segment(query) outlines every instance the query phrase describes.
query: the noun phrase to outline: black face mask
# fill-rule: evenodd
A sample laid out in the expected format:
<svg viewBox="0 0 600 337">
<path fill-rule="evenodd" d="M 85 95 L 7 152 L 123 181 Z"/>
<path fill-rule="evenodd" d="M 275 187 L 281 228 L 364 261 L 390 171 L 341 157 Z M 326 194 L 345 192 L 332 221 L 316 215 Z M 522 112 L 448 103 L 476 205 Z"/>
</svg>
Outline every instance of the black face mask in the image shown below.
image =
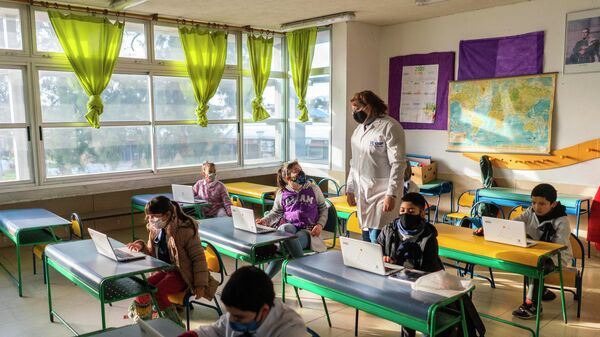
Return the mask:
<svg viewBox="0 0 600 337">
<path fill-rule="evenodd" d="M 422 217 L 418 214 L 408 214 L 404 213 L 406 214 L 401 214 L 399 217 L 401 223 L 400 226 L 406 231 L 410 233 L 408 234 L 413 234 L 412 231 L 418 230 L 422 222 Z"/>
<path fill-rule="evenodd" d="M 359 111 L 354 110 L 352 114 L 355 121 L 360 124 L 363 124 L 367 118 L 367 114 L 366 112 L 361 110 Z"/>
</svg>

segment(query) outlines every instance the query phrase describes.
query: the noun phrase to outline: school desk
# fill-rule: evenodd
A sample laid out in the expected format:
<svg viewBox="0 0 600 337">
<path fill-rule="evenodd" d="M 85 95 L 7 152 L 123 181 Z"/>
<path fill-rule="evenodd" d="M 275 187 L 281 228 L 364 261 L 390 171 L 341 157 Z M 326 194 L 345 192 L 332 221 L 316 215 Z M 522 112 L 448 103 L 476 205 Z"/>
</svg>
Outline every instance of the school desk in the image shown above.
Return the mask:
<svg viewBox="0 0 600 337">
<path fill-rule="evenodd" d="M 243 202 L 253 203 L 261 205 L 262 211 L 264 213 L 266 205 L 271 205 L 278 187 L 273 186 L 244 182 L 234 182 L 232 183 L 226 183 L 225 185 L 230 196 L 235 196 Z"/>
<path fill-rule="evenodd" d="M 344 266 L 341 251 L 327 251 L 327 252 L 285 261 L 282 270 L 282 298 L 285 302 L 285 285 L 288 284 L 385 319 L 392 321 L 405 327 L 420 331 L 431 336 L 435 336 L 452 326 L 462 323 L 463 327 L 467 323 L 464 319 L 462 297 L 463 293 L 450 297 L 445 297 L 431 293 L 412 290 L 410 284 L 392 280 L 388 277 Z M 448 305 L 457 302 L 459 310 L 449 309 Z M 327 317 L 329 322 L 329 316 L 327 311 Z"/>
<path fill-rule="evenodd" d="M 50 267 L 54 268 L 60 274 L 100 301 L 101 321 L 101 328 L 106 330 L 105 311 L 105 305 L 144 294 L 150 294 L 153 303 L 157 308 L 157 303 L 154 295 L 156 288 L 146 282 L 144 274 L 156 271 L 170 269 L 171 265 L 148 255 L 143 259 L 124 262 L 118 262 L 97 253 L 93 240 L 78 240 L 67 242 L 48 245 L 45 250 L 48 302 L 50 321 L 54 323 L 54 317 L 58 318 L 67 328 L 77 336 L 77 332 L 52 307 Z M 123 247 L 122 243 L 111 239 L 114 247 Z"/>
<path fill-rule="evenodd" d="M 513 207 L 518 206 L 522 206 L 526 208 L 531 205 L 531 200 L 530 191 L 519 190 L 501 187 L 494 187 L 490 188 L 478 189 L 476 195 L 476 202 L 483 201 L 490 201 L 502 206 Z M 589 213 L 590 207 L 590 197 L 571 195 L 559 194 L 557 199 L 566 209 L 566 213 L 572 215 L 576 215 L 576 222 L 575 235 L 578 236 L 581 215 L 584 214 Z M 586 204 L 586 208 L 582 208 L 582 204 Z"/>
<path fill-rule="evenodd" d="M 526 276 L 538 280 L 538 298 L 542 298 L 544 273 L 543 259 L 554 256 L 558 257 L 558 265 L 555 271 L 559 273 L 563 317 L 565 324 L 567 321 L 563 285 L 561 253 L 567 246 L 546 242 L 539 242 L 533 247 L 525 248 L 487 241 L 483 237 L 472 235 L 472 229 L 443 224 L 437 224 L 439 252 L 439 256 L 460 261 L 497 269 Z M 504 323 L 530 331 L 533 336 L 539 336 L 540 316 L 540 305 L 537 310 L 535 331 L 522 325 L 485 314 L 479 313 L 484 317 Z"/>
<path fill-rule="evenodd" d="M 132 239 L 135 240 L 137 239 L 135 235 L 135 219 L 134 214 L 136 210 L 143 212 L 147 203 L 155 197 L 160 196 L 164 196 L 172 200 L 173 198 L 172 193 L 161 193 L 157 194 L 149 194 L 135 195 L 131 197 L 131 213 Z M 196 214 L 198 218 L 203 218 L 202 207 L 210 205 L 206 202 L 188 203 L 179 202 L 179 205 L 184 209 L 194 209 Z"/>
<path fill-rule="evenodd" d="M 68 220 L 58 216 L 51 212 L 44 209 L 36 208 L 32 209 L 24 209 L 6 210 L 0 211 L 0 231 L 15 244 L 16 248 L 17 266 L 17 278 L 0 262 L 0 267 L 17 283 L 19 296 L 22 297 L 22 284 L 21 261 L 20 248 L 26 246 L 32 246 L 40 244 L 45 244 L 59 241 L 59 239 L 55 234 L 53 229 L 57 227 L 62 227 L 71 224 Z"/>
<path fill-rule="evenodd" d="M 437 197 L 435 205 L 431 205 L 434 209 L 434 223 L 437 223 L 440 202 L 443 194 L 450 194 L 450 212 L 452 212 L 452 208 L 454 203 L 453 192 L 453 185 L 451 181 L 439 180 L 434 180 L 425 184 L 417 185 L 419 188 L 419 193 L 425 196 Z"/>
<path fill-rule="evenodd" d="M 117 328 L 109 328 L 104 331 L 88 333 L 89 334 L 80 335 L 80 337 L 130 337 L 147 337 L 142 334 L 141 330 L 138 324 L 129 325 Z M 152 320 L 144 321 L 149 325 L 164 336 L 177 336 L 185 331 L 183 328 L 169 319 L 165 318 L 158 318 Z"/>
<path fill-rule="evenodd" d="M 215 217 L 217 218 L 202 219 L 199 223 L 199 231 L 201 239 L 209 242 L 214 245 L 220 253 L 231 257 L 237 260 L 241 260 L 254 265 L 266 263 L 275 260 L 279 260 L 284 257 L 279 254 L 262 257 L 256 254 L 260 252 L 260 248 L 291 239 L 296 237 L 296 235 L 277 231 L 263 234 L 257 234 L 233 228 L 233 221 L 231 217 Z"/>
<path fill-rule="evenodd" d="M 352 212 L 356 211 L 358 207 L 354 206 L 350 206 L 347 202 L 346 195 L 341 195 L 343 196 L 339 196 L 331 197 L 327 198 L 335 208 L 337 212 L 337 215 L 339 219 L 347 220 Z"/>
</svg>

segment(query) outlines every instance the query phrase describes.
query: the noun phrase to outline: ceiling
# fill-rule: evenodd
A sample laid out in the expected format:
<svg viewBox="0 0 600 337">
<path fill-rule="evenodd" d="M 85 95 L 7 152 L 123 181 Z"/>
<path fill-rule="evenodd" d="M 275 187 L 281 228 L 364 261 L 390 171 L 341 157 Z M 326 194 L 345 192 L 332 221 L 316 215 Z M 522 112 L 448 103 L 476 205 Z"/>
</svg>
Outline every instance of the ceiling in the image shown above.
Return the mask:
<svg viewBox="0 0 600 337">
<path fill-rule="evenodd" d="M 179 17 L 241 26 L 250 25 L 258 28 L 279 29 L 282 23 L 302 20 L 345 11 L 356 11 L 356 21 L 382 26 L 435 17 L 522 2 L 531 0 L 449 0 L 424 6 L 416 6 L 414 0 L 150 0 L 131 8 L 126 11 L 147 14 L 157 14 L 173 17 Z M 111 0 L 61 0 L 57 2 L 97 7 L 107 7 Z"/>
</svg>

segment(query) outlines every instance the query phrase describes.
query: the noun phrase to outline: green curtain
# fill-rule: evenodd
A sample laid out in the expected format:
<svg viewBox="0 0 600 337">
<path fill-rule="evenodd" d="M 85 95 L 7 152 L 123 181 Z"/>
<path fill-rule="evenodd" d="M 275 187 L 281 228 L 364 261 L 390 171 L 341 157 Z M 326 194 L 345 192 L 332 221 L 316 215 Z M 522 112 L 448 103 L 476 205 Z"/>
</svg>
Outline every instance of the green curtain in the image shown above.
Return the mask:
<svg viewBox="0 0 600 337">
<path fill-rule="evenodd" d="M 314 52 L 317 32 L 317 28 L 313 27 L 294 31 L 286 33 L 293 82 L 296 94 L 298 98 L 299 102 L 297 106 L 301 113 L 298 119 L 302 122 L 309 121 L 308 111 L 305 100 Z"/>
<path fill-rule="evenodd" d="M 87 112 L 85 116 L 89 124 L 96 129 L 100 127 L 99 117 L 103 112 L 103 103 L 100 95 L 109 83 L 120 51 L 124 28 L 124 22 L 112 22 L 107 17 L 90 15 L 65 14 L 55 11 L 49 11 L 48 14 L 52 25 L 60 43 L 81 85 L 89 97 L 87 105 Z"/>
<path fill-rule="evenodd" d="M 184 51 L 188 73 L 191 80 L 196 100 L 198 105 L 195 111 L 197 118 L 196 123 L 204 127 L 208 126 L 208 120 L 206 114 L 209 108 L 208 102 L 213 97 L 217 90 L 224 71 L 227 52 L 227 32 L 206 29 L 198 26 L 191 27 L 179 26 L 179 33 Z"/>
<path fill-rule="evenodd" d="M 254 36 L 250 33 L 248 36 L 248 46 L 252 78 L 254 87 L 255 97 L 252 102 L 252 117 L 255 122 L 264 120 L 269 118 L 270 116 L 262 104 L 262 96 L 268 81 L 271 69 L 273 42 L 274 41 L 273 37 Z"/>
</svg>

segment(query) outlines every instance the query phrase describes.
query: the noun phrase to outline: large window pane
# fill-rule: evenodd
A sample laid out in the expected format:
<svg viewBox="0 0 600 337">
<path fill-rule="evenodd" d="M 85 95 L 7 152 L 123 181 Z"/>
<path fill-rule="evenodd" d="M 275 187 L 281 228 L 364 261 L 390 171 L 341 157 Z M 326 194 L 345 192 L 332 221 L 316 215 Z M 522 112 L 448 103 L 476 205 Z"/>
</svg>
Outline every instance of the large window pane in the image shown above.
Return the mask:
<svg viewBox="0 0 600 337">
<path fill-rule="evenodd" d="M 284 79 L 270 78 L 263 94 L 263 105 L 272 118 L 283 118 L 284 114 Z M 252 101 L 255 97 L 253 82 L 250 77 L 244 77 L 243 87 L 244 95 L 243 97 L 244 101 L 244 119 L 252 119 Z"/>
<path fill-rule="evenodd" d="M 178 28 L 176 27 L 154 25 L 154 39 L 155 57 L 157 60 L 178 61 L 185 62 L 185 56 L 179 35 Z M 237 59 L 236 34 L 229 33 L 227 41 L 227 48 L 226 65 L 237 65 Z"/>
<path fill-rule="evenodd" d="M 297 159 L 303 162 L 308 162 L 325 165 L 329 163 L 330 132 L 331 126 L 329 122 L 309 122 L 303 123 L 290 121 L 289 126 L 290 133 L 289 136 L 289 145 L 290 153 L 289 158 Z"/>
<path fill-rule="evenodd" d="M 7 49 L 22 50 L 23 48 L 22 43 L 21 26 L 19 9 L 15 8 L 0 8 L 0 49 Z"/>
<path fill-rule="evenodd" d="M 147 57 L 147 51 L 145 29 L 145 25 L 142 23 L 126 22 L 119 57 L 146 59 Z"/>
<path fill-rule="evenodd" d="M 43 122 L 86 122 L 84 115 L 87 111 L 87 105 L 88 97 L 80 85 L 74 73 L 59 71 L 39 71 L 40 93 L 40 98 Z M 111 80 L 101 96 L 104 103 L 104 111 L 101 117 L 101 121 L 145 121 L 150 120 L 148 75 L 141 75 L 112 74 Z"/>
<path fill-rule="evenodd" d="M 120 53 L 119 57 L 140 58 L 146 58 L 146 42 L 145 37 L 144 24 L 140 23 L 126 22 L 123 37 Z M 36 47 L 37 51 L 46 52 L 50 52 L 65 53 L 58 39 L 50 21 L 47 12 L 43 11 L 35 11 L 36 43 Z"/>
<path fill-rule="evenodd" d="M 30 165 L 29 144 L 27 137 L 26 129 L 0 129 L 0 182 L 4 182 L 26 180 L 30 180 Z"/>
<path fill-rule="evenodd" d="M 43 128 L 44 141 L 46 172 L 47 177 L 54 177 L 89 174 L 104 173 L 151 169 L 150 126 L 128 126 L 126 127 L 103 127 L 99 129 L 94 129 L 89 127 L 73 128 Z"/>
<path fill-rule="evenodd" d="M 244 153 L 244 164 L 263 164 L 269 162 L 275 162 L 282 161 L 283 156 L 284 140 L 283 136 L 284 124 L 283 122 L 272 120 L 267 120 L 266 122 L 252 123 L 246 123 L 244 126 L 244 137 L 243 141 Z"/>
<path fill-rule="evenodd" d="M 272 57 L 271 71 L 276 71 L 280 72 L 283 71 L 283 56 L 282 52 L 283 42 L 283 38 L 280 36 L 275 36 L 274 39 Z M 246 70 L 250 70 L 250 64 L 248 48 L 247 39 L 247 34 L 244 33 L 242 36 L 242 50 L 243 68 Z"/>
<path fill-rule="evenodd" d="M 312 68 L 330 67 L 330 30 L 326 30 L 317 32 L 317 37 L 312 65 Z"/>
<path fill-rule="evenodd" d="M 311 76 L 309 79 L 306 98 L 306 102 L 309 112 L 310 121 L 315 122 L 330 122 L 330 75 L 320 75 L 318 76 Z M 290 118 L 298 119 L 300 112 L 297 108 L 298 100 L 291 79 L 290 80 Z"/>
<path fill-rule="evenodd" d="M 157 159 L 159 168 L 199 165 L 206 160 L 218 163 L 235 163 L 238 159 L 238 141 L 237 124 L 209 124 L 206 128 L 195 125 L 156 126 Z"/>
<path fill-rule="evenodd" d="M 196 120 L 195 110 L 197 106 L 189 78 L 183 77 L 175 77 L 153 76 L 154 93 L 155 115 L 157 120 L 163 121 L 170 120 Z M 215 120 L 236 119 L 237 113 L 237 81 L 234 79 L 222 79 L 216 93 L 209 102 L 209 109 L 207 114 L 208 120 Z"/>
<path fill-rule="evenodd" d="M 25 123 L 26 119 L 25 112 L 25 104 L 23 82 L 23 72 L 19 69 L 0 69 L 0 123 Z"/>
</svg>

